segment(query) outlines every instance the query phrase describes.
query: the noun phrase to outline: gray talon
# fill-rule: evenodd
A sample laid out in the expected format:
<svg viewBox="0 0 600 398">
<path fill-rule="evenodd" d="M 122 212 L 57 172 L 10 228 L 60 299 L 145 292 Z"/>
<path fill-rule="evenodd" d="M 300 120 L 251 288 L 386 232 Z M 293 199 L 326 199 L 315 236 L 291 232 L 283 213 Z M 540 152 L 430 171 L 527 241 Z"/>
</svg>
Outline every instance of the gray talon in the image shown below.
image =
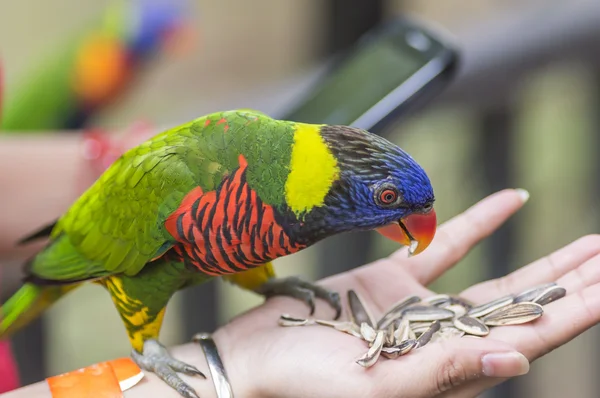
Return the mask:
<svg viewBox="0 0 600 398">
<path fill-rule="evenodd" d="M 190 375 L 198 375 L 206 379 L 206 376 L 195 367 L 178 360 L 171 357 L 164 346 L 155 340 L 148 340 L 144 342 L 143 351 L 143 355 L 133 349 L 131 355 L 133 360 L 143 369 L 154 373 L 167 384 L 173 388 L 181 395 L 186 398 L 199 398 L 195 390 L 186 383 L 178 376 L 176 372 L 181 372 Z"/>
<path fill-rule="evenodd" d="M 335 319 L 340 318 L 342 309 L 340 296 L 337 292 L 331 291 L 315 284 L 301 279 L 295 276 L 284 278 L 272 278 L 257 289 L 257 293 L 261 294 L 268 298 L 279 295 L 292 297 L 300 300 L 306 303 L 310 309 L 310 315 L 313 315 L 315 311 L 315 297 L 324 300 L 332 306 L 336 311 Z"/>
<path fill-rule="evenodd" d="M 196 368 L 192 366 L 187 366 L 181 371 L 184 373 L 190 375 L 196 375 L 200 376 L 205 379 L 206 379 L 206 376 L 200 371 Z"/>
</svg>

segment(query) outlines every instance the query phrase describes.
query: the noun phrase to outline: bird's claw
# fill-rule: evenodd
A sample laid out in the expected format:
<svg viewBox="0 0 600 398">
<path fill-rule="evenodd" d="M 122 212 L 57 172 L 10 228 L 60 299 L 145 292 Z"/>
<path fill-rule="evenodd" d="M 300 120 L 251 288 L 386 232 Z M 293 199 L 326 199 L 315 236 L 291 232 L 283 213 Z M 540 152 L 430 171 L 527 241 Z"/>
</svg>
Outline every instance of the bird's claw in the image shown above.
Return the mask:
<svg viewBox="0 0 600 398">
<path fill-rule="evenodd" d="M 151 339 L 144 342 L 142 355 L 134 349 L 131 355 L 133 360 L 143 369 L 154 373 L 166 383 L 177 391 L 182 396 L 186 398 L 199 398 L 195 390 L 181 379 L 176 373 L 179 372 L 192 376 L 197 375 L 206 378 L 204 374 L 195 367 L 171 357 L 165 347 L 156 340 Z"/>
<path fill-rule="evenodd" d="M 263 295 L 268 298 L 275 296 L 289 296 L 300 300 L 306 303 L 310 309 L 310 315 L 313 315 L 315 311 L 315 297 L 324 300 L 332 306 L 336 312 L 334 319 L 340 319 L 342 309 L 340 296 L 338 293 L 304 280 L 295 276 L 284 278 L 273 278 L 264 283 L 256 292 Z"/>
</svg>

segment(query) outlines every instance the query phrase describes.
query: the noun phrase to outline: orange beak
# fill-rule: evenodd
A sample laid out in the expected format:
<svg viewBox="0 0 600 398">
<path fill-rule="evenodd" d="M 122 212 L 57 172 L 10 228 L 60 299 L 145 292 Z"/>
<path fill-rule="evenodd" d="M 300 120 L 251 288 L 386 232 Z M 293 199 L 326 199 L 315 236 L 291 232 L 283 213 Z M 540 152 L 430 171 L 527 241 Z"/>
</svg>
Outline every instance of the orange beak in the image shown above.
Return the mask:
<svg viewBox="0 0 600 398">
<path fill-rule="evenodd" d="M 425 214 L 413 214 L 397 222 L 375 229 L 382 235 L 389 239 L 409 247 L 409 256 L 419 254 L 429 246 L 433 239 L 436 231 L 437 221 L 435 210 L 431 208 L 431 211 Z"/>
</svg>

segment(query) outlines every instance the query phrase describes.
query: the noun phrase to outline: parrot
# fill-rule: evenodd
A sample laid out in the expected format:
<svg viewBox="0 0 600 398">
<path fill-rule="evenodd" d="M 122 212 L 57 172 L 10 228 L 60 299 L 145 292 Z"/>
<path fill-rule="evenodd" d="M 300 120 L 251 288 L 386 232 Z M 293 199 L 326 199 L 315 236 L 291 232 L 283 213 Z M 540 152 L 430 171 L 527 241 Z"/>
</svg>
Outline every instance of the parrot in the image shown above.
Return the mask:
<svg viewBox="0 0 600 398">
<path fill-rule="evenodd" d="M 85 283 L 96 283 L 105 288 L 122 320 L 132 348 L 130 357 L 144 370 L 154 373 L 185 398 L 197 397 L 195 390 L 181 379 L 177 373 L 204 376 L 197 368 L 173 358 L 158 339 L 167 303 L 176 291 L 219 278 L 263 297 L 286 296 L 303 301 L 314 314 L 316 299 L 320 299 L 336 310 L 335 319 L 340 317 L 341 305 L 339 293 L 297 276 L 278 278 L 273 267 L 273 260 L 295 253 L 336 234 L 373 230 L 408 248 L 409 255 L 417 255 L 426 249 L 433 239 L 437 225 L 432 184 L 424 169 L 405 151 L 381 136 L 350 126 L 302 123 L 289 120 L 280 120 L 250 109 L 236 109 L 211 113 L 157 134 L 121 155 L 57 220 L 22 239 L 19 245 L 46 237 L 46 245 L 24 263 L 24 283 L 0 308 L 0 340 L 9 337 L 68 293 Z"/>
</svg>

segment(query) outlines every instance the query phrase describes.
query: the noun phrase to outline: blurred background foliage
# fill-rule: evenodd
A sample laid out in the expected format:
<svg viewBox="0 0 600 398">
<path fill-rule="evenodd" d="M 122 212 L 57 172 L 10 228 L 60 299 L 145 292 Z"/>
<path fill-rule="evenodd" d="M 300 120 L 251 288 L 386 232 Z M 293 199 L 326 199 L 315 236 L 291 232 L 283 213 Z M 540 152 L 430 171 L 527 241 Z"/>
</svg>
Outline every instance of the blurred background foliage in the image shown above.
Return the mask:
<svg viewBox="0 0 600 398">
<path fill-rule="evenodd" d="M 475 103 L 442 101 L 406 118 L 389 130 L 390 137 L 415 157 L 428 171 L 435 187 L 440 223 L 459 213 L 497 187 L 488 177 L 497 168 L 508 168 L 511 186 L 529 189 L 532 199 L 510 222 L 511 251 L 503 256 L 507 269 L 515 269 L 584 235 L 598 231 L 599 219 L 596 203 L 598 196 L 598 83 L 597 64 L 560 57 L 559 53 L 552 62 L 545 63 L 518 81 L 506 81 L 511 96 L 487 113 L 503 115 L 494 133 L 497 141 L 488 141 L 485 117 Z M 181 54 L 161 54 L 137 80 L 133 88 L 94 119 L 93 125 L 119 129 L 140 118 L 160 127 L 178 124 L 212 111 L 247 106 L 275 115 L 286 110 L 300 90 L 302 80 L 327 56 L 327 46 L 322 39 L 328 23 L 324 0 L 195 0 L 188 15 L 195 32 L 191 48 Z M 51 309 L 45 317 L 47 329 L 47 373 L 54 374 L 129 353 L 129 345 L 121 322 L 109 298 L 100 287 L 88 286 L 75 292 Z M 82 2 L 74 0 L 35 1 L 0 2 L 0 49 L 9 92 L 33 66 L 43 61 L 63 41 L 102 13 L 109 1 Z M 511 396 L 578 397 L 598 397 L 598 328 L 537 361 L 529 375 L 518 380 Z M 385 17 L 406 13 L 436 23 L 460 38 L 472 39 L 479 31 L 484 37 L 488 24 L 508 16 L 528 12 L 539 13 L 539 24 L 558 2 L 478 0 L 399 0 L 383 2 Z M 455 293 L 490 276 L 488 264 L 493 263 L 494 250 L 488 250 L 492 243 L 486 242 L 476 247 L 461 263 L 432 285 L 435 290 Z M 218 324 L 262 302 L 257 296 L 218 282 L 216 303 L 196 302 L 198 317 L 216 308 Z M 274 262 L 280 275 L 301 274 L 313 279 L 320 275 L 317 251 L 310 249 Z M 168 346 L 188 340 L 184 326 L 187 315 L 181 310 L 182 298 L 179 293 L 169 306 L 161 338 Z M 397 248 L 378 236 L 368 258 L 381 258 Z M 494 153 L 494 142 L 504 145 L 509 139 L 506 162 L 490 165 L 486 154 Z M 506 48 L 491 48 L 487 51 L 502 53 Z M 483 96 L 496 96 L 491 90 Z"/>
</svg>

